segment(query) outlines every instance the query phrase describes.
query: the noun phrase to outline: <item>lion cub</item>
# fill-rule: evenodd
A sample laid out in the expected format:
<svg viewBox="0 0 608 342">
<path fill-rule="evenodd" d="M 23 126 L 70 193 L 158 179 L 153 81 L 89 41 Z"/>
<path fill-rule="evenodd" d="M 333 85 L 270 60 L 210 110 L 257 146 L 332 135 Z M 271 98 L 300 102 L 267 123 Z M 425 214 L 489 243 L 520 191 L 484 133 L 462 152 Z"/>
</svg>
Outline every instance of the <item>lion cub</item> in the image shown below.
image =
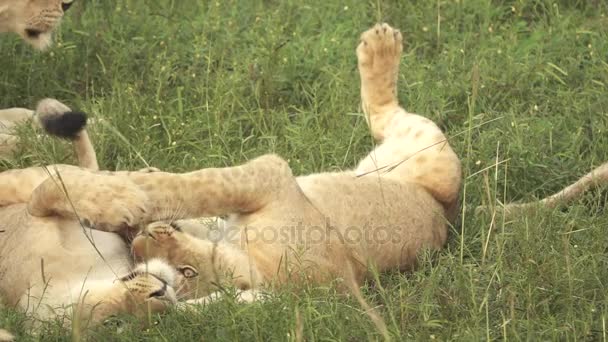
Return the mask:
<svg viewBox="0 0 608 342">
<path fill-rule="evenodd" d="M 71 6 L 74 0 L 0 0 L 0 33 L 11 32 L 17 34 L 25 41 L 38 50 L 44 50 L 52 45 L 52 36 L 54 31 L 60 24 L 64 14 Z M 13 135 L 12 128 L 17 124 L 33 118 L 34 111 L 23 108 L 0 109 L 0 157 L 10 156 L 18 141 L 17 136 Z"/>
<path fill-rule="evenodd" d="M 172 267 L 159 260 L 152 260 L 142 265 L 133 265 L 128 245 L 116 232 L 137 224 L 139 219 L 144 216 L 147 196 L 127 179 L 105 174 L 97 170 L 97 162 L 94 151 L 84 128 L 86 117 L 81 113 L 71 112 L 69 108 L 54 100 L 44 100 L 38 106 L 37 113 L 46 131 L 72 140 L 81 167 L 58 165 L 0 172 L 0 303 L 21 309 L 37 319 L 50 319 L 67 314 L 83 327 L 89 322 L 100 322 L 112 315 L 123 313 L 142 315 L 148 312 L 160 312 L 173 305 L 176 300 L 173 286 L 177 274 Z"/>
<path fill-rule="evenodd" d="M 0 0 L 0 33 L 7 32 L 12 32 L 17 34 L 24 40 L 35 48 L 41 50 L 48 48 L 52 43 L 52 36 L 53 32 L 60 24 L 64 14 L 71 6 L 74 0 Z"/>
<path fill-rule="evenodd" d="M 405 111 L 398 103 L 396 86 L 402 47 L 402 34 L 386 24 L 378 24 L 362 34 L 356 51 L 361 82 L 362 107 L 371 132 L 379 144 L 353 170 L 323 173 L 294 177 L 286 161 L 275 155 L 266 155 L 237 167 L 202 170 L 183 175 L 186 179 L 168 179 L 159 172 L 134 180 L 145 188 L 152 188 L 154 177 L 164 177 L 163 186 L 171 188 L 173 193 L 186 194 L 188 198 L 180 204 L 184 212 L 198 213 L 202 216 L 229 216 L 218 232 L 222 239 L 199 239 L 181 231 L 179 224 L 159 222 L 150 224 L 132 243 L 133 254 L 142 259 L 165 258 L 183 274 L 182 296 L 196 303 L 206 302 L 217 297 L 217 291 L 222 284 L 229 283 L 242 290 L 241 300 L 255 299 L 257 289 L 270 283 L 293 282 L 329 283 L 337 279 L 353 280 L 356 285 L 367 277 L 370 268 L 382 271 L 393 269 L 407 270 L 414 266 L 417 254 L 424 248 L 441 249 L 446 241 L 449 221 L 457 210 L 461 176 L 461 164 L 442 132 L 430 119 Z"/>
</svg>

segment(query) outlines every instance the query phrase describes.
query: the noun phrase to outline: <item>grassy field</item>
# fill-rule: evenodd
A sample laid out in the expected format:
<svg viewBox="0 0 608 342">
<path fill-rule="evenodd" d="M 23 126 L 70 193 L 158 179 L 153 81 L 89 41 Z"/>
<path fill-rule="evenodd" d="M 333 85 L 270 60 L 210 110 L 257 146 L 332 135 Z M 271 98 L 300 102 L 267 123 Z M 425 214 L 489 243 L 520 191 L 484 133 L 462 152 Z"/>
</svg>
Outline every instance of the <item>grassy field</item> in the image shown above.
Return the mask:
<svg viewBox="0 0 608 342">
<path fill-rule="evenodd" d="M 433 118 L 449 135 L 451 144 L 462 158 L 465 178 L 463 200 L 467 209 L 497 199 L 501 201 L 531 200 L 557 191 L 608 158 L 608 5 L 603 0 L 467 0 L 299 1 L 89 0 L 76 2 L 64 24 L 56 46 L 46 53 L 36 53 L 14 37 L 0 36 L 0 107 L 33 106 L 42 97 L 55 97 L 104 121 L 91 129 L 102 167 L 109 169 L 133 169 L 150 165 L 172 172 L 212 166 L 229 166 L 271 151 L 285 156 L 296 174 L 352 167 L 373 145 L 359 107 L 359 83 L 354 52 L 360 32 L 379 20 L 401 28 L 406 42 L 399 80 L 401 101 L 408 110 Z M 461 224 L 453 229 L 447 248 L 439 254 L 421 256 L 421 267 L 412 274 L 384 274 L 363 289 L 366 299 L 379 312 L 395 340 L 608 340 L 608 196 L 606 188 L 590 192 L 568 208 L 530 213 L 509 221 L 463 209 Z M 89 332 L 92 341 L 286 340 L 375 340 L 383 338 L 355 299 L 338 295 L 330 288 L 278 293 L 266 302 L 244 306 L 227 299 L 191 315 L 174 312 L 154 318 L 148 326 L 128 321 L 119 329 L 109 324 Z M 23 129 L 23 143 L 16 159 L 0 162 L 0 169 L 73 161 L 69 147 Z M 14 331 L 21 340 L 70 340 L 70 333 L 51 322 L 35 335 L 28 332 L 23 315 L 5 311 L 0 313 L 0 326 Z"/>
</svg>

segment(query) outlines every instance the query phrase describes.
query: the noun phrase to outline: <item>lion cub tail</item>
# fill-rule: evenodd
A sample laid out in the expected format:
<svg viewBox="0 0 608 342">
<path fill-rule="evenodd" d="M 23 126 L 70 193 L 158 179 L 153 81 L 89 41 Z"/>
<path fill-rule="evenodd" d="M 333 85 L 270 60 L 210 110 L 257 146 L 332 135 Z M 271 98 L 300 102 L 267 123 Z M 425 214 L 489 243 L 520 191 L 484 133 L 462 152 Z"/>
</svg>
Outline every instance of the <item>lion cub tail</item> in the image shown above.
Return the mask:
<svg viewBox="0 0 608 342">
<path fill-rule="evenodd" d="M 62 138 L 71 140 L 76 152 L 79 166 L 93 170 L 99 170 L 98 164 L 95 151 L 86 130 L 87 116 L 84 112 L 73 111 L 68 107 L 59 101 L 52 99 L 44 99 L 39 102 L 36 109 L 36 114 L 41 125 L 48 134 Z"/>
<path fill-rule="evenodd" d="M 482 205 L 475 208 L 475 213 L 490 212 L 496 210 L 503 213 L 508 217 L 512 217 L 516 215 L 520 215 L 523 211 L 537 207 L 556 208 L 567 204 L 579 198 L 588 190 L 592 188 L 608 184 L 608 163 L 607 161 L 580 178 L 575 182 L 556 193 L 540 200 L 524 203 L 510 203 L 504 204 L 500 207 L 493 205 Z"/>
</svg>

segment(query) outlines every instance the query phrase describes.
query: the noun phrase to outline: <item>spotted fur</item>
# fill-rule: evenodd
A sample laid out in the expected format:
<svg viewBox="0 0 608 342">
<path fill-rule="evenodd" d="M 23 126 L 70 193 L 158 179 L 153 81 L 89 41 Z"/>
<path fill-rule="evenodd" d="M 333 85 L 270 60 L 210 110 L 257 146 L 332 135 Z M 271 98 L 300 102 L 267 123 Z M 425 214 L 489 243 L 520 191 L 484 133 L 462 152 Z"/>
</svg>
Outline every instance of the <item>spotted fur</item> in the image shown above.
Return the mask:
<svg viewBox="0 0 608 342">
<path fill-rule="evenodd" d="M 66 314 L 81 327 L 100 322 L 112 315 L 127 313 L 143 316 L 150 311 L 161 312 L 175 303 L 175 270 L 161 260 L 152 260 L 143 265 L 134 266 L 128 246 L 118 234 L 135 227 L 146 213 L 147 195 L 129 181 L 98 170 L 94 150 L 84 128 L 82 115 L 76 118 L 77 124 L 73 125 L 74 114 L 68 107 L 54 100 L 48 99 L 40 102 L 36 112 L 43 118 L 50 118 L 54 123 L 54 132 L 59 131 L 72 138 L 80 166 L 61 165 L 0 172 L 0 300 L 9 306 L 24 310 L 38 319 L 49 319 Z M 67 127 L 58 127 L 62 122 Z"/>
<path fill-rule="evenodd" d="M 132 247 L 135 255 L 143 259 L 162 257 L 179 269 L 195 270 L 198 276 L 182 278 L 181 295 L 195 303 L 203 303 L 218 297 L 216 292 L 225 282 L 242 290 L 242 300 L 256 299 L 258 288 L 282 282 L 324 284 L 341 279 L 356 285 L 367 277 L 369 270 L 410 269 L 415 266 L 417 254 L 424 249 L 441 249 L 446 241 L 449 223 L 457 206 L 461 179 L 461 164 L 443 133 L 430 119 L 406 111 L 398 104 L 396 86 L 402 46 L 402 34 L 386 24 L 379 24 L 362 34 L 357 53 L 361 85 L 362 107 L 371 132 L 379 144 L 352 170 L 323 173 L 294 177 L 286 161 L 275 155 L 263 156 L 241 166 L 219 169 L 208 169 L 170 178 L 157 174 L 158 178 L 140 177 L 135 181 L 147 190 L 156 187 L 171 188 L 183 211 L 206 216 L 229 215 L 219 232 L 224 235 L 219 240 L 201 239 L 175 229 L 170 223 L 154 222 L 135 238 Z M 390 241 L 367 239 L 352 241 L 347 238 L 350 233 L 365 234 L 382 232 L 390 235 Z M 290 233 L 290 227 L 300 227 L 302 235 L 284 239 L 278 238 L 284 233 Z M 321 239 L 312 239 L 313 233 L 321 233 Z M 192 194 L 183 200 L 176 195 Z M 265 232 L 275 238 L 264 238 Z"/>
</svg>

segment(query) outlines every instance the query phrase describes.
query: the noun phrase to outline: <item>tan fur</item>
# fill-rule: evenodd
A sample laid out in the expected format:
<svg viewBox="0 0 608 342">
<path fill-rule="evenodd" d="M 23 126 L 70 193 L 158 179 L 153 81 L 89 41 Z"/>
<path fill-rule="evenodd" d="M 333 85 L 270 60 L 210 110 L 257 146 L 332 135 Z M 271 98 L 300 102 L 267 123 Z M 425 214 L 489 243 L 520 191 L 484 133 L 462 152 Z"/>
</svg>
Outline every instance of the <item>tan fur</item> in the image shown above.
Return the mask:
<svg viewBox="0 0 608 342">
<path fill-rule="evenodd" d="M 377 147 L 352 170 L 294 177 L 286 161 L 275 155 L 266 155 L 236 167 L 206 169 L 180 174 L 160 172 L 107 172 L 65 165 L 0 172 L 0 294 L 8 304 L 22 308 L 42 318 L 64 313 L 66 305 L 76 304 L 76 321 L 99 321 L 111 314 L 122 312 L 143 314 L 141 304 L 148 304 L 152 311 L 163 311 L 175 299 L 171 285 L 179 284 L 181 295 L 198 303 L 205 303 L 219 297 L 216 291 L 225 282 L 240 289 L 239 300 L 248 301 L 260 298 L 258 288 L 276 283 L 323 284 L 344 279 L 347 287 L 355 287 L 368 276 L 370 270 L 412 269 L 422 248 L 441 249 L 446 242 L 449 222 L 457 205 L 461 179 L 460 162 L 438 127 L 430 120 L 406 111 L 399 106 L 396 95 L 396 79 L 401 51 L 401 34 L 383 23 L 364 33 L 357 49 L 363 108 L 372 134 L 378 141 Z M 207 232 L 207 239 L 197 238 L 180 230 L 178 225 L 161 221 L 186 218 L 227 216 L 227 220 Z M 137 267 L 133 276 L 120 280 L 118 276 L 132 267 L 127 244 L 115 234 L 150 223 L 135 239 L 131 247 L 134 254 L 149 263 Z M 89 151 L 93 151 L 86 134 L 75 141 L 81 165 L 91 167 Z M 173 268 L 160 261 L 157 257 L 164 258 Z M 181 273 L 176 278 L 174 268 Z"/>
<path fill-rule="evenodd" d="M 230 215 L 221 232 L 228 235 L 217 241 L 198 239 L 166 223 L 153 223 L 133 241 L 133 253 L 141 258 L 163 257 L 179 269 L 196 269 L 200 275 L 190 278 L 184 277 L 183 296 L 191 299 L 209 295 L 223 283 L 229 283 L 244 291 L 254 290 L 260 286 L 278 282 L 322 284 L 341 279 L 354 279 L 356 285 L 368 275 L 369 270 L 410 269 L 415 265 L 417 254 L 424 248 L 441 249 L 447 238 L 448 221 L 445 216 L 457 203 L 461 180 L 461 164 L 441 131 L 431 120 L 405 111 L 398 103 L 396 95 L 396 80 L 402 48 L 402 34 L 383 23 L 363 33 L 357 52 L 361 82 L 362 104 L 371 132 L 378 142 L 377 147 L 352 170 L 294 177 L 287 163 L 276 155 L 263 156 L 241 166 L 221 169 L 208 169 L 178 176 L 159 173 L 131 178 L 150 194 L 150 190 L 162 183 L 164 187 L 172 189 L 177 202 L 184 193 L 190 195 L 181 205 L 182 211 L 209 216 Z M 207 297 L 197 302 L 207 302 Z"/>
<path fill-rule="evenodd" d="M 175 294 L 172 286 L 175 280 L 175 271 L 163 261 L 152 261 L 133 268 L 128 247 L 121 237 L 111 232 L 127 230 L 138 223 L 146 212 L 147 196 L 134 184 L 124 177 L 96 173 L 97 164 L 92 146 L 85 131 L 81 131 L 74 142 L 81 167 L 65 165 L 19 170 L 11 170 L 0 173 L 0 277 L 0 297 L 7 305 L 20 308 L 39 319 L 47 319 L 58 315 L 71 314 L 72 320 L 80 326 L 100 321 L 111 315 L 122 313 L 141 315 L 149 311 L 155 312 L 162 311 L 175 302 Z M 45 100 L 37 107 L 41 115 L 59 115 L 61 110 L 70 111 L 67 107 L 53 100 Z"/>
<path fill-rule="evenodd" d="M 0 110 L 0 158 L 11 156 L 17 146 L 19 139 L 14 133 L 14 130 L 17 125 L 24 123 L 34 118 L 34 111 L 23 108 L 12 108 Z"/>
<path fill-rule="evenodd" d="M 17 34 L 24 40 L 37 49 L 43 50 L 49 47 L 52 43 L 52 36 L 53 32 L 60 24 L 64 14 L 63 6 L 71 4 L 74 0 L 0 0 L 0 33 L 7 32 L 11 32 Z"/>
<path fill-rule="evenodd" d="M 132 244 L 133 254 L 142 259 L 161 257 L 167 260 L 182 273 L 179 297 L 188 299 L 188 303 L 205 304 L 220 297 L 219 288 L 226 283 L 240 290 L 237 299 L 246 302 L 263 298 L 258 289 L 278 283 L 303 284 L 323 284 L 343 280 L 343 287 L 356 288 L 369 274 L 370 269 L 378 271 L 393 269 L 408 270 L 415 266 L 417 254 L 424 248 L 440 249 L 446 241 L 449 223 L 457 212 L 461 175 L 460 162 L 440 130 L 431 120 L 407 112 L 398 105 L 396 94 L 396 81 L 401 50 L 401 33 L 382 23 L 363 33 L 357 52 L 361 82 L 362 105 L 372 134 L 378 141 L 377 147 L 353 170 L 294 177 L 287 163 L 276 155 L 265 155 L 241 166 L 218 169 L 207 169 L 175 176 L 161 172 L 148 175 L 131 174 L 130 178 L 148 194 L 151 206 L 156 211 L 162 197 L 175 204 L 185 216 L 200 215 L 208 217 L 228 215 L 228 219 L 210 231 L 203 225 L 204 234 L 196 237 L 181 229 L 179 223 L 154 222 L 135 238 Z M 601 167 L 577 183 L 541 203 L 547 205 L 576 196 L 606 176 L 605 167 Z M 374 238 L 377 233 L 390 239 Z M 162 189 L 171 189 L 170 193 L 159 193 Z"/>
<path fill-rule="evenodd" d="M 81 130 L 74 138 L 73 145 L 78 162 L 80 166 L 90 170 L 100 170 L 97 161 L 96 153 L 90 141 L 87 130 Z M 72 110 L 62 103 L 53 99 L 44 99 L 39 102 L 37 106 L 36 111 L 40 120 L 54 116 L 59 116 Z"/>
<path fill-rule="evenodd" d="M 476 213 L 488 212 L 495 211 L 502 212 L 505 216 L 510 217 L 520 214 L 527 210 L 540 207 L 549 208 L 553 208 L 565 205 L 570 202 L 579 197 L 586 191 L 593 187 L 608 184 L 608 163 L 604 163 L 580 178 L 575 182 L 556 193 L 540 200 L 524 203 L 509 203 L 496 206 L 483 205 L 476 208 Z"/>
<path fill-rule="evenodd" d="M 41 126 L 39 120 L 47 117 L 61 115 L 72 110 L 70 108 L 58 101 L 51 99 L 44 99 L 39 102 L 35 111 L 22 108 L 15 108 L 0 110 L 0 158 L 6 157 L 10 157 L 17 146 L 19 139 L 14 133 L 14 128 L 19 125 L 29 122 L 33 123 L 35 127 Z M 87 130 L 83 130 L 76 135 L 74 140 L 78 140 L 73 144 L 76 155 L 79 160 L 79 165 L 88 169 L 95 170 L 99 170 L 95 151 L 90 142 Z"/>
<path fill-rule="evenodd" d="M 14 336 L 7 331 L 3 329 L 0 329 L 0 342 L 10 342 L 14 341 Z"/>
<path fill-rule="evenodd" d="M 64 14 L 63 7 L 72 4 L 74 0 L 0 0 L 0 33 L 4 33 L 11 32 L 17 34 L 25 41 L 38 50 L 44 50 L 52 45 L 52 35 L 55 29 L 59 26 Z M 34 117 L 34 111 L 22 108 L 10 108 L 0 110 L 0 157 L 6 157 L 11 155 L 18 142 L 18 138 L 12 134 L 13 127 Z"/>
</svg>

